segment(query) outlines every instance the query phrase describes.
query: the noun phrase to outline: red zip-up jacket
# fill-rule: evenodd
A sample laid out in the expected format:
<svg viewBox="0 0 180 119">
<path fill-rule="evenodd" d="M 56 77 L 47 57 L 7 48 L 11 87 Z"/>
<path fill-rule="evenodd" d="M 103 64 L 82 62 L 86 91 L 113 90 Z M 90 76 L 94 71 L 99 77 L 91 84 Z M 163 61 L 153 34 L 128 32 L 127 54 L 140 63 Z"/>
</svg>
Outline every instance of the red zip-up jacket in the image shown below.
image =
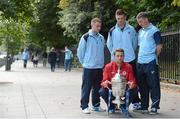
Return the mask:
<svg viewBox="0 0 180 119">
<path fill-rule="evenodd" d="M 107 80 L 111 82 L 112 78 L 114 77 L 118 70 L 118 66 L 117 66 L 116 62 L 112 62 L 110 63 L 109 63 L 105 66 L 103 74 L 103 80 L 101 82 L 101 86 L 103 87 L 102 83 Z M 132 69 L 132 66 L 130 64 L 123 62 L 120 69 L 120 74 L 124 76 L 126 79 L 128 83 L 128 81 L 134 83 L 136 87 L 137 85 L 135 78 L 134 73 Z"/>
</svg>

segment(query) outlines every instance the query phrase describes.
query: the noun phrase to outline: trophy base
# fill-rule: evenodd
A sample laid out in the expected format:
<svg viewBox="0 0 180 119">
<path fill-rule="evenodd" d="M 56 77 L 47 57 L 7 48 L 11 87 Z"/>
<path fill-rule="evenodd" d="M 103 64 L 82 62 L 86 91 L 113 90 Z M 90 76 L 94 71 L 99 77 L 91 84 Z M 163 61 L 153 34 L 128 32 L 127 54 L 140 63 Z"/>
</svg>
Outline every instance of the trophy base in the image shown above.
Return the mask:
<svg viewBox="0 0 180 119">
<path fill-rule="evenodd" d="M 113 100 L 112 103 L 120 105 L 118 104 L 124 104 L 126 103 L 122 100 Z"/>
</svg>

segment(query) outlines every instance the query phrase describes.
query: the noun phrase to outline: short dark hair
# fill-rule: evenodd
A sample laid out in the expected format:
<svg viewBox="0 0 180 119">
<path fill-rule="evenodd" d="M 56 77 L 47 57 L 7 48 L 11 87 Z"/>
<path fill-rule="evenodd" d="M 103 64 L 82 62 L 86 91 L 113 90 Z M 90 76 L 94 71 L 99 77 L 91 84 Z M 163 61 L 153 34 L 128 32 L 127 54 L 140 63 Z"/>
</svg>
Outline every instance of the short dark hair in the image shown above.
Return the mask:
<svg viewBox="0 0 180 119">
<path fill-rule="evenodd" d="M 124 56 L 124 50 L 120 48 L 118 50 L 117 48 L 114 52 L 114 57 L 116 53 L 117 52 L 122 52 Z"/>
<path fill-rule="evenodd" d="M 137 14 L 139 15 L 136 16 L 136 19 L 144 18 L 148 18 L 148 14 L 145 12 L 141 12 Z"/>
<path fill-rule="evenodd" d="M 126 14 L 124 10 L 122 9 L 117 9 L 115 13 L 115 15 L 125 15 L 126 17 Z"/>
</svg>

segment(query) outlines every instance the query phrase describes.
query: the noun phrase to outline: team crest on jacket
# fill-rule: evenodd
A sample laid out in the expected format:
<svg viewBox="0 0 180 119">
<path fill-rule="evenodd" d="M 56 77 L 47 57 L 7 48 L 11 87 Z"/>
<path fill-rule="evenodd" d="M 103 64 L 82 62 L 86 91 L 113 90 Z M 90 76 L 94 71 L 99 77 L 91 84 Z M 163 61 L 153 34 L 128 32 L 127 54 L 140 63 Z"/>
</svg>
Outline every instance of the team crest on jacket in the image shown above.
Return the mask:
<svg viewBox="0 0 180 119">
<path fill-rule="evenodd" d="M 124 76 L 126 76 L 126 71 L 123 71 L 122 74 Z"/>
<path fill-rule="evenodd" d="M 115 72 L 111 72 L 111 74 L 115 74 Z"/>
</svg>

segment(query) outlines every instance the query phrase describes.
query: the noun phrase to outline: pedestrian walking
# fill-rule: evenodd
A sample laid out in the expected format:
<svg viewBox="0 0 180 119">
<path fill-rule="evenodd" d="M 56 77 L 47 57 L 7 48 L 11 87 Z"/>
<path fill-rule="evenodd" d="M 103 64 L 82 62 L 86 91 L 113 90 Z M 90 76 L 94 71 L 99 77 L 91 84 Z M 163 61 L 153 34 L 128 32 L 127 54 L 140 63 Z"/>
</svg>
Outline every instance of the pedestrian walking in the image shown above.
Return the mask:
<svg viewBox="0 0 180 119">
<path fill-rule="evenodd" d="M 27 62 L 29 58 L 29 53 L 27 49 L 24 49 L 24 50 L 21 57 L 22 57 L 23 63 L 23 67 L 26 68 L 27 68 Z"/>
<path fill-rule="evenodd" d="M 43 67 L 46 67 L 48 55 L 47 52 L 44 52 L 42 56 L 43 60 Z"/>
<path fill-rule="evenodd" d="M 69 46 L 65 46 L 65 50 L 64 51 L 65 55 L 64 62 L 64 67 L 65 71 L 69 71 L 67 70 L 71 71 L 71 67 L 72 63 L 73 55 L 72 51 L 67 47 Z"/>
<path fill-rule="evenodd" d="M 57 58 L 56 53 L 54 48 L 51 48 L 51 52 L 50 50 L 48 57 L 48 61 L 50 64 L 51 68 L 51 72 L 54 72 L 55 71 L 56 59 Z"/>
</svg>

